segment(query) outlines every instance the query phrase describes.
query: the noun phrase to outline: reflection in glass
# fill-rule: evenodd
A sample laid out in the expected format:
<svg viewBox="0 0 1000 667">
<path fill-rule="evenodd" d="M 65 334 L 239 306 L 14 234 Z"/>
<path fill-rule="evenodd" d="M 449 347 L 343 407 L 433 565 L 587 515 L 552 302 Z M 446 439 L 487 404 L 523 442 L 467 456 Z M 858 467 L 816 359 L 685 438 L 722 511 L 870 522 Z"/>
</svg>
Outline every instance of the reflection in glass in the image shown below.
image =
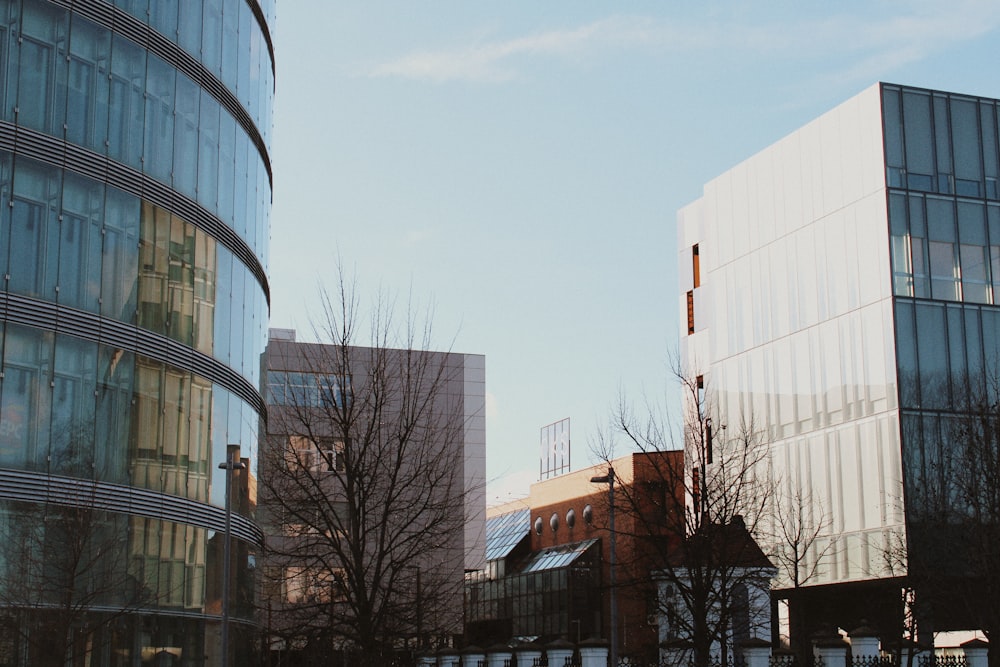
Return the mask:
<svg viewBox="0 0 1000 667">
<path fill-rule="evenodd" d="M 70 12 L 39 0 L 25 0 L 21 34 L 16 41 L 7 40 L 6 22 L 0 29 L 0 54 L 13 76 L 0 82 L 6 120 L 62 138 L 138 170 L 191 197 L 239 233 L 265 265 L 270 186 L 262 156 L 248 134 L 211 94 L 157 55 L 150 54 L 138 44 L 95 23 L 74 14 L 70 27 Z M 237 21 L 225 21 L 214 9 L 207 12 L 218 25 L 209 41 L 209 48 L 222 47 L 222 24 L 235 31 Z M 269 111 L 256 108 L 257 127 L 266 134 Z M 264 62 L 264 79 L 269 80 L 270 65 L 265 51 Z M 262 54 L 245 52 L 244 58 L 260 59 Z M 269 105 L 269 93 L 255 96 Z M 261 86 L 261 77 L 254 78 L 253 87 Z M 194 19 L 201 22 L 200 6 Z M 246 24 L 256 29 L 256 20 Z M 253 201 L 245 205 L 247 193 Z"/>
</svg>

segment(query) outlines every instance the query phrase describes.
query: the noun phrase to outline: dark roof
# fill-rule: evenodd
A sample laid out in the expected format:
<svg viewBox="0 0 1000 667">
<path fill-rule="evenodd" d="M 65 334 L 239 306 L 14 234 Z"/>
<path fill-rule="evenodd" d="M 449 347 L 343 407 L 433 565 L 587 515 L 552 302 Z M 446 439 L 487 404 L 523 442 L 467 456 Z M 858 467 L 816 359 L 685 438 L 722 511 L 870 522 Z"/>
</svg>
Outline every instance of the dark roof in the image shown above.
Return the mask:
<svg viewBox="0 0 1000 667">
<path fill-rule="evenodd" d="M 707 561 L 732 567 L 759 568 L 775 569 L 772 563 L 748 531 L 741 517 L 736 516 L 729 524 L 712 523 L 701 526 L 696 533 L 686 539 L 683 548 L 676 551 L 671 563 L 672 567 L 685 567 L 691 559 L 703 563 Z M 703 544 L 712 551 L 709 559 L 697 557 L 696 552 Z"/>
<path fill-rule="evenodd" d="M 533 554 L 521 570 L 522 573 L 554 569 L 565 567 L 571 564 L 591 547 L 598 543 L 598 539 L 594 538 L 580 542 L 549 547 Z"/>
<path fill-rule="evenodd" d="M 511 552 L 530 532 L 530 510 L 526 508 L 498 515 L 487 519 L 486 526 L 486 561 L 492 561 L 507 557 Z"/>
</svg>

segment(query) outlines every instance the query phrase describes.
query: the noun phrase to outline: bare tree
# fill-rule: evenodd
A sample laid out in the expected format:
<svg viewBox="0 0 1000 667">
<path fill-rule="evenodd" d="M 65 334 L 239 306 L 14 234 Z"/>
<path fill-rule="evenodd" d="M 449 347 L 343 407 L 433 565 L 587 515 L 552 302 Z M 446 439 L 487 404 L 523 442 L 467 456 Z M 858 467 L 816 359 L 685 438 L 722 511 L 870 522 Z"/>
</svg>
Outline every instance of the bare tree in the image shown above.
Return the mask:
<svg viewBox="0 0 1000 667">
<path fill-rule="evenodd" d="M 760 471 L 767 461 L 763 434 L 750 418 L 733 425 L 720 424 L 703 379 L 675 369 L 685 406 L 679 437 L 665 413 L 649 403 L 639 413 L 623 398 L 613 416 L 611 429 L 597 447 L 603 458 L 610 462 L 616 441 L 623 439 L 629 448 L 645 453 L 660 492 L 650 494 L 649 484 L 638 487 L 622 486 L 618 510 L 631 520 L 632 537 L 645 546 L 637 556 L 642 565 L 632 567 L 634 577 L 653 575 L 659 582 L 661 594 L 655 600 L 658 615 L 668 620 L 667 638 L 690 646 L 694 664 L 703 667 L 712 661 L 713 646 L 717 648 L 722 665 L 730 664 L 733 642 L 759 634 L 758 624 L 766 620 L 754 616 L 751 600 L 754 591 L 767 591 L 774 569 L 753 538 L 764 515 L 769 491 Z M 678 465 L 676 457 L 661 456 L 669 450 L 683 450 L 683 464 Z"/>
<path fill-rule="evenodd" d="M 779 568 L 779 573 L 790 588 L 798 588 L 815 579 L 821 572 L 824 557 L 833 552 L 835 543 L 824 537 L 832 522 L 830 515 L 824 511 L 821 503 L 808 492 L 796 487 L 786 494 L 777 496 L 775 502 L 780 511 L 775 512 L 775 534 L 769 556 Z"/>
<path fill-rule="evenodd" d="M 125 545 L 120 536 L 126 533 L 124 516 L 103 513 L 88 507 L 44 505 L 21 508 L 8 516 L 10 539 L 4 544 L 3 601 L 18 635 L 19 653 L 34 664 L 60 665 L 101 655 L 101 643 L 110 644 L 110 638 L 106 633 L 126 611 L 137 607 L 143 591 L 127 573 Z"/>
<path fill-rule="evenodd" d="M 317 655 L 328 659 L 331 650 L 358 652 L 353 664 L 379 664 L 388 651 L 443 640 L 461 632 L 465 504 L 473 489 L 465 475 L 461 355 L 430 352 L 430 324 L 409 314 L 398 330 L 390 301 L 378 299 L 367 322 L 370 336 L 361 343 L 358 295 L 342 278 L 337 295 L 323 294 L 324 318 L 317 331 L 325 344 L 271 348 L 271 367 L 288 369 L 272 375 L 268 431 L 261 459 L 261 501 L 269 528 L 267 567 L 271 640 L 281 638 L 287 646 L 318 646 Z"/>
<path fill-rule="evenodd" d="M 942 414 L 902 415 L 906 476 L 906 539 L 887 556 L 905 564 L 906 586 L 912 599 L 913 615 L 904 620 L 909 633 L 923 642 L 930 642 L 934 631 L 957 629 L 981 630 L 990 642 L 990 665 L 1000 665 L 1000 652 L 992 648 L 1000 626 L 1000 371 L 993 369 L 982 373 L 959 376 L 921 378 L 921 384 L 912 379 L 908 384 L 919 386 L 924 396 L 932 392 L 950 408 Z"/>
<path fill-rule="evenodd" d="M 900 577 L 902 582 L 898 598 L 900 641 L 891 644 L 885 648 L 893 654 L 895 664 L 907 667 L 913 667 L 918 650 L 917 649 L 921 644 L 918 633 L 917 616 L 914 612 L 917 604 L 915 576 L 906 577 L 908 554 L 906 537 L 903 533 L 892 532 L 883 548 L 882 558 L 884 571 Z"/>
<path fill-rule="evenodd" d="M 130 556 L 129 516 L 100 508 L 97 481 L 79 478 L 67 489 L 48 493 L 44 503 L 7 501 L 0 516 L 7 538 L 0 547 L 0 607 L 2 611 L 1 664 L 75 665 L 110 661 L 116 627 L 139 608 L 154 604 L 157 593 L 146 587 Z M 49 471 L 66 479 L 96 469 L 92 436 L 87 428 L 66 423 L 57 431 L 49 459 Z"/>
<path fill-rule="evenodd" d="M 936 542 L 942 552 L 931 562 L 916 561 L 917 571 L 925 580 L 933 581 L 938 593 L 951 592 L 951 596 L 931 594 L 939 600 L 939 613 L 960 615 L 985 634 L 990 644 L 990 665 L 1000 665 L 1000 652 L 993 648 L 995 639 L 1000 636 L 1000 375 L 994 374 L 988 381 L 986 391 L 971 394 L 961 414 L 951 419 L 942 419 L 940 440 L 941 472 L 933 479 L 925 478 L 926 487 L 937 488 L 939 492 L 927 492 L 946 512 L 946 520 L 925 522 L 920 525 L 924 544 Z M 947 563 L 946 567 L 936 568 L 941 563 Z M 936 537 L 927 533 L 935 530 Z"/>
<path fill-rule="evenodd" d="M 786 590 L 785 594 L 789 599 L 789 638 L 792 650 L 803 660 L 811 650 L 806 635 L 805 623 L 798 594 L 801 587 L 813 581 L 821 574 L 825 559 L 834 553 L 836 543 L 828 535 L 832 520 L 819 501 L 799 486 L 788 483 L 785 487 L 785 493 L 776 494 L 771 513 L 772 534 L 769 540 L 769 556 L 778 569 L 779 576 L 778 585 Z"/>
</svg>

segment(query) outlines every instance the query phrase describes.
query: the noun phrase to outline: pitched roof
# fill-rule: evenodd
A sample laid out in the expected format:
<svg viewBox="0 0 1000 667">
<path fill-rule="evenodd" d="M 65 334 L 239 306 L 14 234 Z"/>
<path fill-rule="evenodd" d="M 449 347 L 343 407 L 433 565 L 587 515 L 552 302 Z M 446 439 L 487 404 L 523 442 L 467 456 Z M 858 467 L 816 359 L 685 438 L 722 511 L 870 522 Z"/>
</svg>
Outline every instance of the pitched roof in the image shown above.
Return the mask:
<svg viewBox="0 0 1000 667">
<path fill-rule="evenodd" d="M 687 567 L 693 565 L 715 564 L 734 567 L 774 569 L 774 566 L 747 529 L 741 516 L 736 516 L 728 524 L 708 523 L 703 525 L 692 535 L 685 539 L 683 546 L 675 552 L 675 558 L 671 558 L 671 567 Z M 705 554 L 704 549 L 710 550 Z"/>
</svg>

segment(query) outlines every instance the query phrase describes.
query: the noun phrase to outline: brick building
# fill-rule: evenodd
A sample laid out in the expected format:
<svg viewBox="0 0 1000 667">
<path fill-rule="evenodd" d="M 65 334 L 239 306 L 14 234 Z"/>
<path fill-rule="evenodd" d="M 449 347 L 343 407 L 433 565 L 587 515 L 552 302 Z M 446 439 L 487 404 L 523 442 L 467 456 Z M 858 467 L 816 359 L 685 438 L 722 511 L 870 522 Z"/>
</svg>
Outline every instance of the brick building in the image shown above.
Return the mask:
<svg viewBox="0 0 1000 667">
<path fill-rule="evenodd" d="M 468 642 L 486 646 L 514 641 L 548 641 L 561 637 L 575 642 L 592 637 L 610 638 L 610 575 L 609 486 L 591 479 L 608 475 L 609 464 L 614 471 L 617 617 L 618 654 L 639 657 L 655 656 L 658 642 L 655 585 L 650 575 L 653 566 L 647 546 L 653 540 L 670 540 L 668 515 L 684 511 L 684 489 L 682 483 L 668 489 L 664 479 L 683 479 L 683 475 L 663 475 L 664 468 L 682 471 L 683 451 L 630 454 L 612 461 L 532 484 L 528 497 L 488 509 L 486 568 L 468 575 L 466 589 L 466 634 Z"/>
</svg>

